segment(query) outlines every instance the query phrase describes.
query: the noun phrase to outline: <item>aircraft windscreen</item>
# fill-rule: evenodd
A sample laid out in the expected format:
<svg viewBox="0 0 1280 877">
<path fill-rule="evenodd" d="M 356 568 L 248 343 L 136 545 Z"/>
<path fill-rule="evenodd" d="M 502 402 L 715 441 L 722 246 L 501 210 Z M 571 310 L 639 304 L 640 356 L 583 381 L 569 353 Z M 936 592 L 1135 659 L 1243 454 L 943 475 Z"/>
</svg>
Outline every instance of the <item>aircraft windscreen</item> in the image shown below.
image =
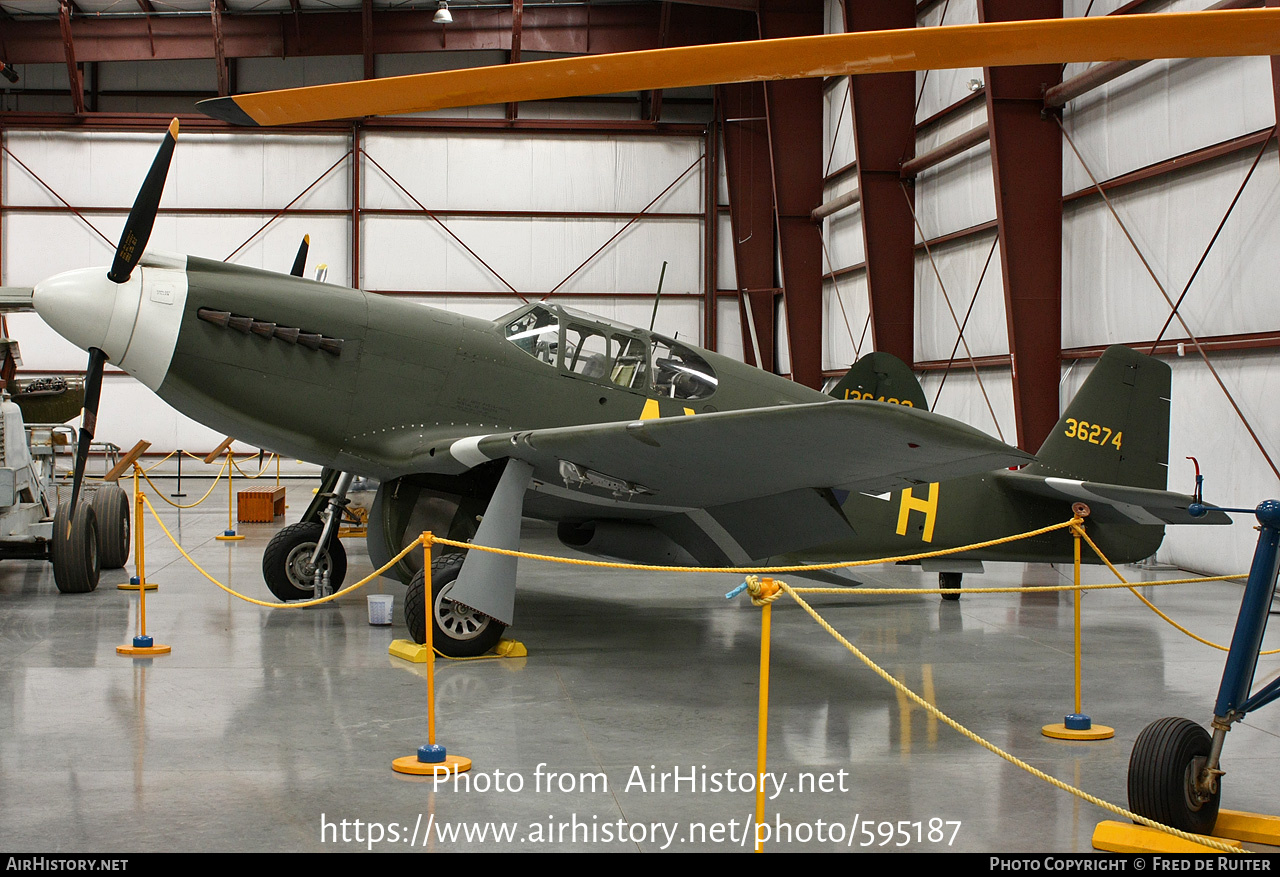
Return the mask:
<svg viewBox="0 0 1280 877">
<path fill-rule="evenodd" d="M 678 399 L 703 399 L 714 393 L 718 384 L 718 380 L 713 369 L 703 358 L 681 345 L 655 338 L 653 348 L 654 386 L 659 394 Z"/>
<path fill-rule="evenodd" d="M 507 322 L 504 328 L 505 337 L 526 353 L 547 364 L 554 365 L 556 361 L 559 333 L 559 321 L 556 315 L 549 309 L 539 305 L 524 312 Z"/>
</svg>

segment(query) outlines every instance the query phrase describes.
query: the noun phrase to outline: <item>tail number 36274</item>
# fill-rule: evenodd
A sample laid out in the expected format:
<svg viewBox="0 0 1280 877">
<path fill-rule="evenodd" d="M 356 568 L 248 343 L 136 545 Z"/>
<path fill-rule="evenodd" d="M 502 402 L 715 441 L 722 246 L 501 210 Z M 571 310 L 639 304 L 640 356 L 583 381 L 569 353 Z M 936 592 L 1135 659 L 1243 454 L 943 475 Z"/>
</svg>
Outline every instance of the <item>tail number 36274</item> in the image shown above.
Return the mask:
<svg viewBox="0 0 1280 877">
<path fill-rule="evenodd" d="M 1096 445 L 1113 445 L 1116 449 L 1121 449 L 1123 432 L 1114 432 L 1108 427 L 1072 418 L 1068 418 L 1065 433 L 1067 437 L 1076 439 Z"/>
</svg>

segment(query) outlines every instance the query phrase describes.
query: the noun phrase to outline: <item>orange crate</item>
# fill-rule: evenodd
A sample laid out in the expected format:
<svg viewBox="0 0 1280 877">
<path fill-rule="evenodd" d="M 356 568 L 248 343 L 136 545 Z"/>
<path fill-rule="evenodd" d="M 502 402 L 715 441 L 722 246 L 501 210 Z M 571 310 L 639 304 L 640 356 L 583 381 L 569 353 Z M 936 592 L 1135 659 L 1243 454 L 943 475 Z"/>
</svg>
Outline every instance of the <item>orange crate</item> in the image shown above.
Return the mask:
<svg viewBox="0 0 1280 877">
<path fill-rule="evenodd" d="M 283 515 L 285 510 L 285 487 L 253 487 L 237 492 L 237 521 L 242 522 L 256 522 L 271 523 L 275 517 Z"/>
</svg>

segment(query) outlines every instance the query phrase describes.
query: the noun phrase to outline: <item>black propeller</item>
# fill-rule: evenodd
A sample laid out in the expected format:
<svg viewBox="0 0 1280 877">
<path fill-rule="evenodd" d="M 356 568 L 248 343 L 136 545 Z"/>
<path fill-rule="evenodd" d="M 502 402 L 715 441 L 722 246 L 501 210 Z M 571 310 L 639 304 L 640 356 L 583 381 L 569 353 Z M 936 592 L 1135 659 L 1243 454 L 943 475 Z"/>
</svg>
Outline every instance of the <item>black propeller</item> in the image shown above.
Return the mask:
<svg viewBox="0 0 1280 877">
<path fill-rule="evenodd" d="M 128 281 L 135 266 L 142 254 L 152 229 L 178 135 L 179 124 L 176 118 L 171 122 L 166 136 L 141 187 L 125 224 L 108 277 L 114 283 L 121 284 Z"/>
<path fill-rule="evenodd" d="M 292 276 L 302 277 L 305 270 L 305 263 L 309 248 L 309 234 L 304 236 L 299 248 L 290 272 Z"/>
<path fill-rule="evenodd" d="M 154 224 L 179 129 L 178 120 L 174 118 L 135 200 L 125 224 L 108 277 L 113 283 L 122 284 L 128 281 L 145 248 Z M 90 446 L 95 433 L 103 371 L 108 356 L 100 348 L 90 348 L 85 380 L 85 397 L 75 462 L 73 486 L 68 523 L 75 514 Z"/>
</svg>

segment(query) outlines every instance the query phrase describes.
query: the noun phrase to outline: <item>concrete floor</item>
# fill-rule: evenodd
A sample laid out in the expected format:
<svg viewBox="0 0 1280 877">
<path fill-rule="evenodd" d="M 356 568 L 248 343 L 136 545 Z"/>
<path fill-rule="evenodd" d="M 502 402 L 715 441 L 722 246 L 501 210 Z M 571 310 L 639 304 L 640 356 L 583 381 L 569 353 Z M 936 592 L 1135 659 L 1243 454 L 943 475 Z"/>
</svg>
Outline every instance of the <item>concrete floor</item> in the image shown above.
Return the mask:
<svg viewBox="0 0 1280 877">
<path fill-rule="evenodd" d="M 390 640 L 407 635 L 401 615 L 403 586 L 383 584 L 397 599 L 392 628 L 369 626 L 364 592 L 308 610 L 269 610 L 232 598 L 198 575 L 149 520 L 146 530 L 148 579 L 161 585 L 147 600 L 148 630 L 174 653 L 144 662 L 115 655 L 136 631 L 138 596 L 115 588 L 132 570 L 107 572 L 93 595 L 58 595 L 47 563 L 9 561 L 0 570 L 0 834 L 7 849 L 39 852 L 310 851 L 371 848 L 406 851 L 412 834 L 421 849 L 630 851 L 741 849 L 755 796 L 737 789 L 755 765 L 759 610 L 722 596 L 737 581 L 722 575 L 661 576 L 521 563 L 515 636 L 530 649 L 526 659 L 442 663 L 437 674 L 439 742 L 475 761 L 468 789 L 397 775 L 389 765 L 427 740 L 425 669 L 387 656 Z M 1170 714 L 1208 723 L 1224 655 L 1185 638 L 1123 590 L 1091 594 L 1085 603 L 1084 711 L 1117 731 L 1112 741 L 1074 744 L 1045 738 L 1039 729 L 1072 711 L 1072 605 L 1070 596 L 971 595 L 952 603 L 929 596 L 865 596 L 855 591 L 813 600 L 831 623 L 890 672 L 961 723 L 1054 776 L 1123 806 L 1129 750 L 1143 725 Z M 912 707 L 791 604 L 775 608 L 768 769 L 787 776 L 766 817 L 790 824 L 793 837 L 768 850 L 1088 852 L 1094 826 L 1111 815 L 1033 778 Z M 216 498 L 191 511 L 163 508 L 164 519 L 207 572 L 245 594 L 271 601 L 259 571 L 264 545 L 280 525 L 240 525 L 241 543 L 216 542 L 227 514 Z M 1225 754 L 1224 808 L 1274 812 L 1280 714 L 1264 708 L 1231 731 Z M 1144 589 L 1169 614 L 1213 641 L 1228 642 L 1241 592 L 1239 584 Z M 1048 566 L 991 564 L 970 586 L 1068 581 Z M 875 567 L 858 573 L 869 586 L 932 587 L 936 579 L 911 569 Z M 545 526 L 526 525 L 527 549 L 567 555 Z M 351 584 L 371 570 L 362 542 L 348 541 Z M 312 482 L 289 483 L 290 522 L 306 507 Z M 698 785 L 654 790 L 649 777 L 677 771 Z M 1258 683 L 1274 678 L 1280 661 L 1270 656 L 1259 663 Z M 446 836 L 465 825 L 490 832 L 484 839 Z M 801 771 L 829 787 L 798 791 Z M 494 825 L 513 825 L 514 840 L 494 840 Z M 1105 571 L 1087 567 L 1086 581 L 1105 582 Z M 189 503 L 203 491 L 185 478 Z M 1168 577 L 1130 569 L 1135 580 Z"/>
</svg>

